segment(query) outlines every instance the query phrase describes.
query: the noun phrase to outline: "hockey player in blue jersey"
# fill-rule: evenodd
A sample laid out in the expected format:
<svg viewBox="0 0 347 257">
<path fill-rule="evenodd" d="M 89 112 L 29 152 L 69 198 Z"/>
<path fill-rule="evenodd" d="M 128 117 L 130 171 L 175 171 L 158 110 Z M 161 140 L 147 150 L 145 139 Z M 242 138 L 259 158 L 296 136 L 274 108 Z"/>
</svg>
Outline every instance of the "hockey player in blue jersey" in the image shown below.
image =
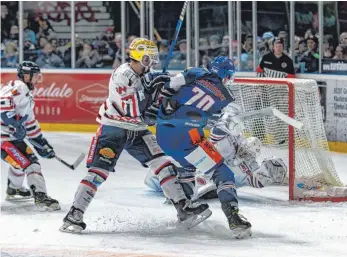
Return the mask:
<svg viewBox="0 0 347 257">
<path fill-rule="evenodd" d="M 237 193 L 235 187 L 235 179 L 233 171 L 226 165 L 222 156 L 209 140 L 205 137 L 203 129 L 214 114 L 220 114 L 222 110 L 234 101 L 233 96 L 228 87 L 233 80 L 235 70 L 232 60 L 226 57 L 218 56 L 212 62 L 210 71 L 200 68 L 192 68 L 185 71 L 172 78 L 169 83 L 166 83 L 162 91 L 172 93 L 173 97 L 164 97 L 158 112 L 156 132 L 157 141 L 165 153 L 181 164 L 182 168 L 177 170 L 180 184 L 175 182 L 170 183 L 170 179 L 174 181 L 175 174 L 161 172 L 157 174 L 164 194 L 174 203 L 182 199 L 175 198 L 178 186 L 182 186 L 188 198 L 193 195 L 195 170 L 198 170 L 213 180 L 217 188 L 217 193 L 220 200 L 222 209 L 226 216 L 230 227 L 236 237 L 246 237 L 251 235 L 251 225 L 244 217 L 239 214 Z M 228 119 L 225 119 L 225 127 L 229 126 Z"/>
</svg>

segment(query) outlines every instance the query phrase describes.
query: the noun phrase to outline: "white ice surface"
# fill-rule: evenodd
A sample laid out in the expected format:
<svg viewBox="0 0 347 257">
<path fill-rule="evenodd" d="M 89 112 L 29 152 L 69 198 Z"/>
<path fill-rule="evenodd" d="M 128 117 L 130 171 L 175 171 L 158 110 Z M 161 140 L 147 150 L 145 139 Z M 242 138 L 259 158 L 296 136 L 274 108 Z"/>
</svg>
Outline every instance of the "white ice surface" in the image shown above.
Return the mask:
<svg viewBox="0 0 347 257">
<path fill-rule="evenodd" d="M 100 187 L 90 207 L 85 214 L 86 229 L 82 236 L 58 232 L 63 218 L 70 208 L 76 188 L 86 172 L 84 162 L 73 172 L 55 160 L 41 160 L 49 194 L 60 201 L 62 210 L 55 212 L 37 212 L 32 202 L 17 205 L 4 200 L 6 187 L 7 166 L 1 163 L 1 201 L 0 244 L 2 256 L 20 257 L 95 256 L 101 257 L 132 256 L 231 256 L 235 257 L 250 256 L 264 257 L 279 256 L 283 257 L 292 256 L 347 256 L 347 203 L 302 203 L 288 202 L 288 189 L 284 187 L 274 187 L 262 189 L 242 188 L 239 192 L 241 213 L 250 220 L 253 226 L 253 236 L 245 240 L 230 239 L 225 218 L 217 200 L 209 202 L 213 213 L 210 219 L 190 231 L 175 228 L 176 216 L 173 206 L 163 204 L 163 197 L 147 189 L 143 182 L 146 171 L 124 151 L 118 163 L 116 173 L 109 176 L 108 180 Z M 87 154 L 92 134 L 62 133 L 45 133 L 59 156 L 71 162 L 82 152 Z M 347 155 L 332 153 L 333 159 L 342 180 L 347 183 Z"/>
</svg>

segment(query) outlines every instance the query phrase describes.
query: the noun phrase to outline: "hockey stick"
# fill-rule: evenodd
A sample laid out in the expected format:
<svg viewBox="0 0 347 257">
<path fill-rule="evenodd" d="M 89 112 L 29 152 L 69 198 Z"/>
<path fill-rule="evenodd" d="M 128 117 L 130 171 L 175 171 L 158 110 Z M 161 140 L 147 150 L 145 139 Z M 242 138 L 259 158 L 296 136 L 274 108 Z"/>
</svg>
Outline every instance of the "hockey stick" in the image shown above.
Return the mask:
<svg viewBox="0 0 347 257">
<path fill-rule="evenodd" d="M 298 129 L 300 129 L 303 127 L 303 123 L 292 118 L 286 115 L 277 109 L 273 107 L 268 107 L 258 110 L 252 111 L 239 114 L 237 117 L 242 121 L 250 119 L 259 117 L 259 115 L 262 116 L 271 116 L 273 115 L 280 119 L 284 122 Z"/>
<path fill-rule="evenodd" d="M 189 1 L 185 1 L 181 11 L 180 17 L 179 17 L 176 28 L 174 36 L 174 40 L 171 43 L 169 51 L 167 57 L 165 61 L 165 64 L 163 70 L 164 74 L 166 72 L 169 65 L 170 60 L 172 56 L 174 48 L 176 44 L 176 42 L 178 38 L 179 33 L 183 22 L 187 6 L 188 2 Z"/>
<path fill-rule="evenodd" d="M 80 155 L 73 164 L 70 164 L 66 162 L 66 161 L 59 157 L 60 156 L 55 155 L 54 158 L 66 166 L 73 170 L 75 170 L 83 160 L 86 154 L 82 153 Z M 41 145 L 30 139 L 27 140 L 34 146 L 40 149 L 45 149 Z"/>
</svg>

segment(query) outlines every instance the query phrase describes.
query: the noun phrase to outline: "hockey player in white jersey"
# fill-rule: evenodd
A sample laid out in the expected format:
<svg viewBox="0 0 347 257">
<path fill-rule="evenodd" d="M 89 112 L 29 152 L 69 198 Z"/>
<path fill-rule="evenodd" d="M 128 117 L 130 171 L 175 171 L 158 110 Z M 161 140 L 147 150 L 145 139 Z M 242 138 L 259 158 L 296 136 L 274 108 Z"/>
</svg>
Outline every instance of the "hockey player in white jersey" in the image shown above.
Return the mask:
<svg viewBox="0 0 347 257">
<path fill-rule="evenodd" d="M 48 196 L 45 182 L 38 159 L 31 148 L 24 141 L 25 136 L 33 141 L 36 145 L 40 145 L 40 148 L 33 146 L 40 156 L 44 158 L 53 158 L 55 155 L 53 148 L 43 136 L 38 122 L 35 117 L 33 109 L 35 104 L 31 92 L 37 83 L 43 79 L 38 65 L 29 61 L 23 61 L 18 68 L 18 80 L 11 81 L 6 85 L 2 87 L 0 92 L 1 102 L 1 159 L 10 165 L 8 176 L 7 199 L 27 198 L 34 197 L 35 203 L 40 210 L 59 210 L 60 208 L 58 201 Z M 23 186 L 25 175 L 27 176 L 27 182 L 33 194 Z"/>
<path fill-rule="evenodd" d="M 174 204 L 179 213 L 185 214 L 179 217 L 183 220 L 207 210 L 209 205 L 205 204 L 190 206 L 183 190 L 176 179 L 177 172 L 170 159 L 166 156 L 158 145 L 155 137 L 148 129 L 144 113 L 151 104 L 153 91 L 156 87 L 155 83 L 168 81 L 168 76 L 158 76 L 154 78 L 155 73 L 149 73 L 151 67 L 159 62 L 159 54 L 156 44 L 152 41 L 142 38 L 134 39 L 129 48 L 131 61 L 122 65 L 112 73 L 109 83 L 109 94 L 107 100 L 100 108 L 97 121 L 101 125 L 92 141 L 87 159 L 88 172 L 78 186 L 71 209 L 63 220 L 63 224 L 59 230 L 63 232 L 78 233 L 86 228 L 83 218 L 85 212 L 100 186 L 114 170 L 118 159 L 124 149 L 145 167 L 149 167 L 155 175 L 161 172 L 171 178 L 167 183 L 171 193 L 175 199 L 183 199 Z"/>
</svg>

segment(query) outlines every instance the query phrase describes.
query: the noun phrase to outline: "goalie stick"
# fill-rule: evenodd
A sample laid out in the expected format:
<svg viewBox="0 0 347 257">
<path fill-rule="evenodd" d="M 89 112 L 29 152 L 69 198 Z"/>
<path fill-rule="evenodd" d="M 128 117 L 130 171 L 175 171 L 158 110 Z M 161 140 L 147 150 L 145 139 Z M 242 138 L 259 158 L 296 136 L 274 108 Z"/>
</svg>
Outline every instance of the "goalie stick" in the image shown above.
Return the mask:
<svg viewBox="0 0 347 257">
<path fill-rule="evenodd" d="M 73 170 L 75 170 L 83 160 L 86 154 L 82 153 L 80 155 L 73 164 L 70 164 L 66 162 L 66 161 L 59 157 L 60 156 L 55 155 L 54 158 L 66 166 Z M 30 139 L 27 140 L 33 145 L 38 148 L 43 149 L 43 147 L 34 141 Z"/>
<path fill-rule="evenodd" d="M 298 129 L 302 129 L 303 125 L 303 123 L 292 118 L 286 115 L 277 109 L 273 107 L 268 107 L 262 109 L 248 112 L 242 113 L 236 116 L 242 121 L 244 121 L 249 119 L 256 118 L 260 116 L 275 116 L 280 119 L 284 122 Z"/>
</svg>

